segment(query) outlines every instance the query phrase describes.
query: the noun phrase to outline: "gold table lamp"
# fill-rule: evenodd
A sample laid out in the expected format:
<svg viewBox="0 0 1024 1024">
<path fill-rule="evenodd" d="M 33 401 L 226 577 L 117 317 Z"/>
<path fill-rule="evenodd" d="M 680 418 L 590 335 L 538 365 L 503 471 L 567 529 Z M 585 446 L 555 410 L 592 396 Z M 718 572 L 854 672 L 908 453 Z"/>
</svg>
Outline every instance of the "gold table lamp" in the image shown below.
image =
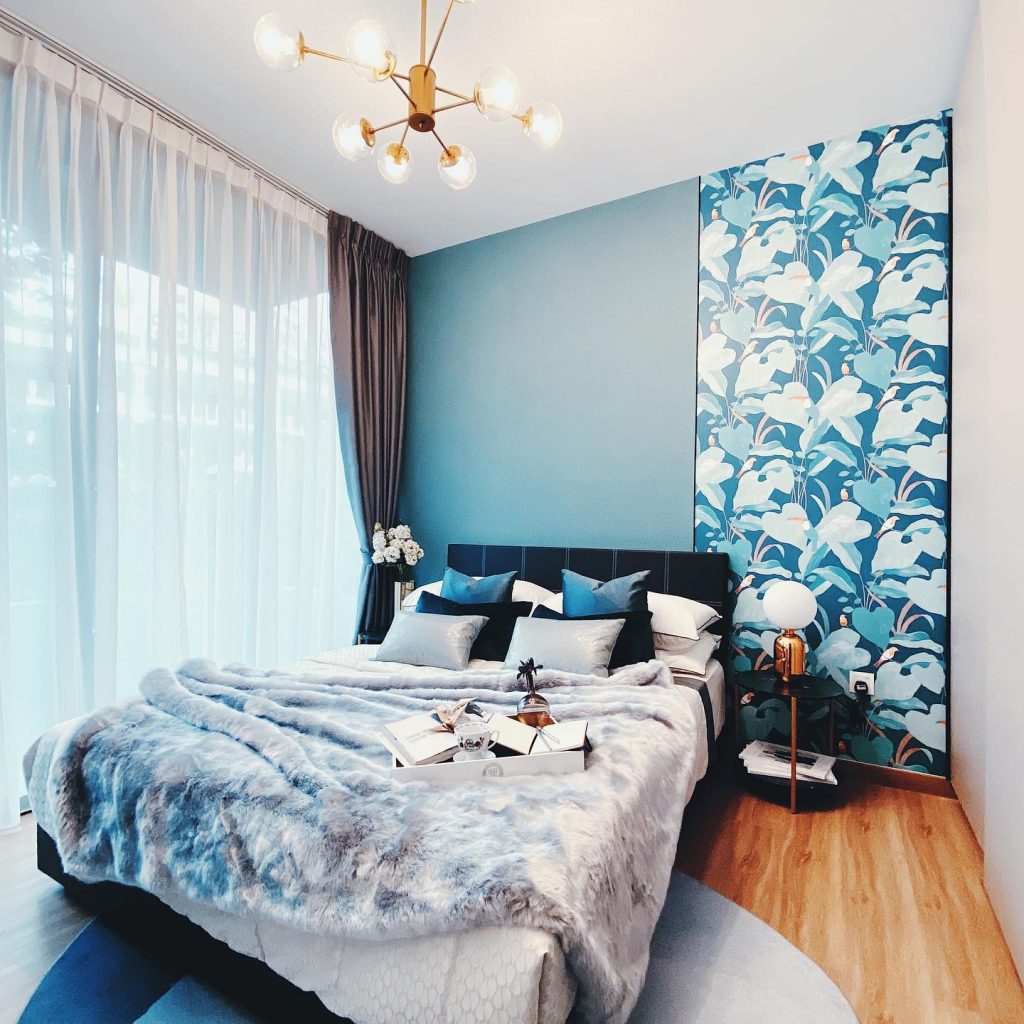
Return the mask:
<svg viewBox="0 0 1024 1024">
<path fill-rule="evenodd" d="M 782 631 L 774 643 L 774 667 L 781 680 L 786 683 L 805 674 L 807 646 L 805 640 L 796 632 L 807 626 L 815 617 L 817 606 L 815 596 L 804 584 L 794 581 L 779 581 L 769 588 L 763 598 L 763 606 L 767 618 Z"/>
</svg>

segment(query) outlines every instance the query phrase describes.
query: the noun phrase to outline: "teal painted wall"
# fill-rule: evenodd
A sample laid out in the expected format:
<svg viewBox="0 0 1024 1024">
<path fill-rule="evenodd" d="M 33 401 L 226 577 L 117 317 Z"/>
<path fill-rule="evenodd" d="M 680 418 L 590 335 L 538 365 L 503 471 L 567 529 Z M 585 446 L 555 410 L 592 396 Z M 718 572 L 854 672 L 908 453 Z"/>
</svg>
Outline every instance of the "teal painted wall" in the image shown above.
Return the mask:
<svg viewBox="0 0 1024 1024">
<path fill-rule="evenodd" d="M 409 306 L 409 385 L 401 512 L 428 553 L 416 572 L 419 581 L 440 577 L 448 542 L 594 545 L 691 549 L 693 537 L 698 182 L 687 181 L 418 257 L 412 261 Z"/>
</svg>

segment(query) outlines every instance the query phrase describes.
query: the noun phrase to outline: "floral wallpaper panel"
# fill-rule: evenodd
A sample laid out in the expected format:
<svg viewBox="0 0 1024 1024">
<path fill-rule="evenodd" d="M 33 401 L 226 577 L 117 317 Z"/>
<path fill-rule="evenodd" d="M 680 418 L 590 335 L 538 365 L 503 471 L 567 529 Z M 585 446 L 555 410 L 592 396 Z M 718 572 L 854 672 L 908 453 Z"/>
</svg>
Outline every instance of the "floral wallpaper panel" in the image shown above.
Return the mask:
<svg viewBox="0 0 1024 1024">
<path fill-rule="evenodd" d="M 798 579 L 818 596 L 818 616 L 806 631 L 814 672 L 846 684 L 852 668 L 876 672 L 876 696 L 864 713 L 842 717 L 841 750 L 854 759 L 942 775 L 947 773 L 947 604 L 949 305 L 949 167 L 948 112 L 913 123 L 880 127 L 708 175 L 701 180 L 695 547 L 729 554 L 737 593 L 731 660 L 735 669 L 770 666 L 775 630 L 764 618 L 761 597 L 775 580 Z M 785 710 L 768 705 L 743 709 L 748 730 L 761 737 L 783 729 Z"/>
</svg>

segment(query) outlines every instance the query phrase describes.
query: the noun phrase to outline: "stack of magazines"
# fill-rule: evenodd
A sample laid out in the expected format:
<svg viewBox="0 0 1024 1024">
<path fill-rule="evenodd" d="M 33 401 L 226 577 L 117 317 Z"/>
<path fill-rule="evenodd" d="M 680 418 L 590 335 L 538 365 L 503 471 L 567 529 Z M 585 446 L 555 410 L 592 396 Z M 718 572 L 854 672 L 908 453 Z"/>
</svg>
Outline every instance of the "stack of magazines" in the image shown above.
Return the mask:
<svg viewBox="0 0 1024 1024">
<path fill-rule="evenodd" d="M 791 772 L 791 751 L 788 746 L 760 741 L 753 741 L 745 747 L 740 756 L 748 773 L 755 775 L 789 779 Z M 837 780 L 833 770 L 836 761 L 835 757 L 802 750 L 798 750 L 796 758 L 796 775 L 798 780 L 822 784 L 837 785 Z"/>
</svg>

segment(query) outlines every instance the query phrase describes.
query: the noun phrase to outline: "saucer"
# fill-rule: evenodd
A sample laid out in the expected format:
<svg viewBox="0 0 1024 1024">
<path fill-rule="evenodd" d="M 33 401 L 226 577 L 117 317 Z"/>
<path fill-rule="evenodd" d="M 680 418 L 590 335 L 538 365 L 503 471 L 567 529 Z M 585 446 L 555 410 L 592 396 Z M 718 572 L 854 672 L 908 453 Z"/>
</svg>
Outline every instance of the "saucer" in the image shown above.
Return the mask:
<svg viewBox="0 0 1024 1024">
<path fill-rule="evenodd" d="M 463 751 L 459 751 L 453 756 L 453 761 L 457 762 L 461 762 L 492 759 L 497 756 L 490 750 L 473 753 Z"/>
</svg>

